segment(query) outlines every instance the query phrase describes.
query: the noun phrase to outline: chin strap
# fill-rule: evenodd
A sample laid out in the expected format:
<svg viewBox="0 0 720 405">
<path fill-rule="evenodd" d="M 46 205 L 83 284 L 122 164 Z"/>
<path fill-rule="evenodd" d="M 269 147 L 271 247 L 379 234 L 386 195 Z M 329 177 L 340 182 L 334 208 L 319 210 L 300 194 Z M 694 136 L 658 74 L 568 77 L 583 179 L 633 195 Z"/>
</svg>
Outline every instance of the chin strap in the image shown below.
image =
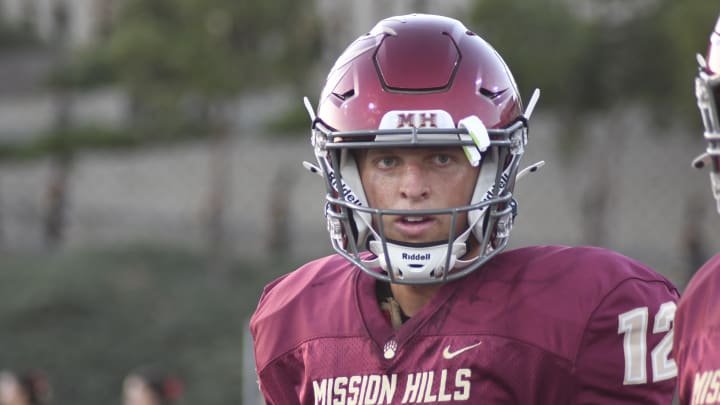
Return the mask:
<svg viewBox="0 0 720 405">
<path fill-rule="evenodd" d="M 478 260 L 478 256 L 465 260 L 458 259 L 467 253 L 466 241 L 475 224 L 471 225 L 468 229 L 456 238 L 452 246 L 449 264 L 449 269 L 446 269 L 448 249 L 448 244 L 444 242 L 428 246 L 410 246 L 389 242 L 385 243 L 381 242 L 381 238 L 373 231 L 375 239 L 368 242 L 368 248 L 377 257 L 362 261 L 370 267 L 379 267 L 392 274 L 392 278 L 408 281 L 416 280 L 421 281 L 436 279 L 442 279 L 446 272 L 456 268 L 463 268 Z M 387 259 L 384 249 L 385 245 L 387 249 Z"/>
</svg>

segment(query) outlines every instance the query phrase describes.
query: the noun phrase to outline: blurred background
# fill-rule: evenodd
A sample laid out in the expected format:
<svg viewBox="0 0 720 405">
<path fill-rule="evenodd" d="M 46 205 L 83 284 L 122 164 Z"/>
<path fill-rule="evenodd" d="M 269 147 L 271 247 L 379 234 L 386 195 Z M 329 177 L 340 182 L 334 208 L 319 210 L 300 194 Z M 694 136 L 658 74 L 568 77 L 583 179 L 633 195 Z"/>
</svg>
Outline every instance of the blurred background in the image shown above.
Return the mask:
<svg viewBox="0 0 720 405">
<path fill-rule="evenodd" d="M 303 95 L 316 104 L 325 74 L 345 46 L 385 16 L 425 11 L 456 17 L 495 46 L 512 69 L 525 100 L 537 86 L 543 94 L 533 116 L 525 164 L 545 159 L 546 167 L 518 183 L 519 214 L 513 234 L 513 246 L 553 243 L 606 246 L 649 264 L 683 288 L 692 272 L 720 248 L 719 225 L 706 173 L 692 169 L 689 162 L 705 148 L 694 95 L 695 53 L 704 54 L 720 6 L 705 0 L 240 0 L 0 0 L 0 369 L 42 368 L 53 385 L 55 404 L 119 404 L 122 379 L 129 370 L 144 364 L 160 365 L 183 378 L 185 404 L 257 404 L 246 324 L 265 283 L 310 259 L 331 253 L 324 223 L 321 180 L 302 169 L 302 160 L 313 161 Z"/>
</svg>

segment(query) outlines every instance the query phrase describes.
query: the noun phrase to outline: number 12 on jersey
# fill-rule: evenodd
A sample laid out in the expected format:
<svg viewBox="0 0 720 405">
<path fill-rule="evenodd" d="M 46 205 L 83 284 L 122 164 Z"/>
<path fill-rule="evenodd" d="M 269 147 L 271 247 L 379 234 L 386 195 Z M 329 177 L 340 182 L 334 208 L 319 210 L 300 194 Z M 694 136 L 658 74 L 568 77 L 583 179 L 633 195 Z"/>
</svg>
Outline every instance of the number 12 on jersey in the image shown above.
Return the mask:
<svg viewBox="0 0 720 405">
<path fill-rule="evenodd" d="M 649 321 L 648 307 L 639 307 L 618 315 L 618 334 L 624 334 L 624 340 L 623 344 L 625 364 L 624 385 L 643 384 L 647 382 L 646 358 L 647 354 L 647 343 L 646 339 Z M 669 357 L 672 349 L 673 333 L 672 329 L 676 306 L 674 302 L 670 301 L 662 304 L 654 318 L 652 334 L 665 333 L 664 337 L 651 352 L 652 380 L 654 382 L 670 379 L 677 375 L 677 367 L 675 361 Z"/>
</svg>

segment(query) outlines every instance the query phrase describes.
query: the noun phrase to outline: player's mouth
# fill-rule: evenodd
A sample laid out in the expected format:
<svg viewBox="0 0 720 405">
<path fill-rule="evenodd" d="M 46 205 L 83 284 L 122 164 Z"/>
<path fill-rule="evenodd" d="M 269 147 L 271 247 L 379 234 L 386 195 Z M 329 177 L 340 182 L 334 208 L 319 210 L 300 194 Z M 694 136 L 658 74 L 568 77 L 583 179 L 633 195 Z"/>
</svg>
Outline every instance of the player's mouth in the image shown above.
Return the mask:
<svg viewBox="0 0 720 405">
<path fill-rule="evenodd" d="M 400 216 L 394 222 L 395 227 L 404 237 L 419 237 L 427 234 L 436 222 L 433 216 Z"/>
</svg>

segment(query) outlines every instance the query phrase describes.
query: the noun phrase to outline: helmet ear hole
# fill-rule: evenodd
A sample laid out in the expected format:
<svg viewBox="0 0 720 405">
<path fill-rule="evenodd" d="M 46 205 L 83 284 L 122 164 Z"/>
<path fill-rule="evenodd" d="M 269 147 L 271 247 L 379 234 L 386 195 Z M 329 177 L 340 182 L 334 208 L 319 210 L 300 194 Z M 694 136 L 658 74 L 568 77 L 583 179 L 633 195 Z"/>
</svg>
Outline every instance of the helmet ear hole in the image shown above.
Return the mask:
<svg viewBox="0 0 720 405">
<path fill-rule="evenodd" d="M 345 92 L 341 95 L 339 96 L 345 101 L 346 101 L 351 98 L 355 95 L 355 89 L 351 89 Z"/>
</svg>

